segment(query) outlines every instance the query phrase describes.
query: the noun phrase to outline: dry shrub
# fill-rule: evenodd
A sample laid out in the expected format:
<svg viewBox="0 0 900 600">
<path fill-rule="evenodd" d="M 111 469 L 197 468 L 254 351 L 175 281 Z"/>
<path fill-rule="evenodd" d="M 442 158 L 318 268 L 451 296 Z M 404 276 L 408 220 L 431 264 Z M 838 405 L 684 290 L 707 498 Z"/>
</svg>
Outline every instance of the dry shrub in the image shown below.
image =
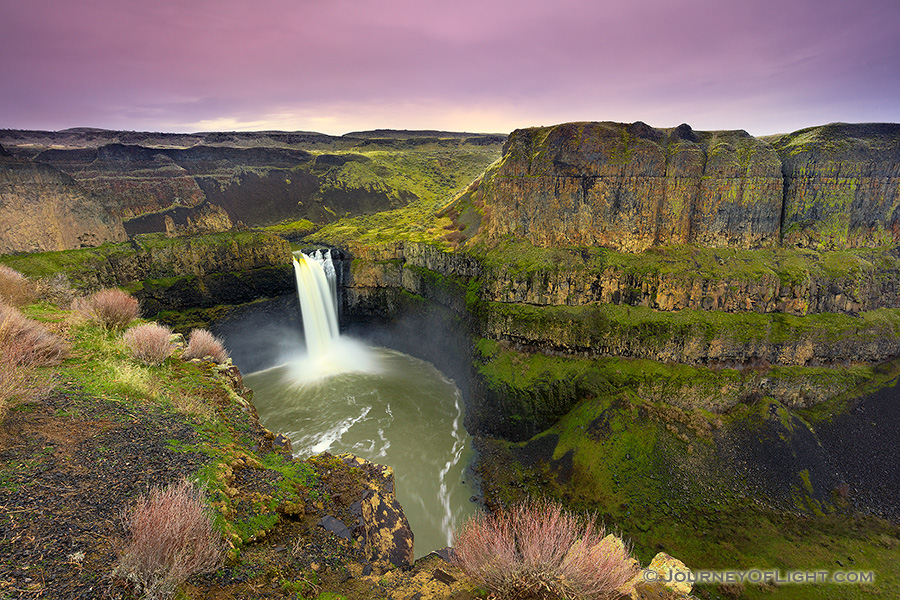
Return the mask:
<svg viewBox="0 0 900 600">
<path fill-rule="evenodd" d="M 523 598 L 604 600 L 618 597 L 617 589 L 632 579 L 637 572 L 637 565 L 620 539 L 605 535 L 604 528 L 595 526 L 593 520 L 582 519 L 553 503 L 526 502 L 506 511 L 473 517 L 457 533 L 453 561 L 474 580 L 502 598 L 509 599 Z"/>
<path fill-rule="evenodd" d="M 39 299 L 50 303 L 61 308 L 67 309 L 71 307 L 76 298 L 76 294 L 66 275 L 62 273 L 58 273 L 50 277 L 39 279 L 36 283 L 36 294 Z"/>
<path fill-rule="evenodd" d="M 68 345 L 65 340 L 45 329 L 40 323 L 27 318 L 14 308 L 0 304 L 0 419 L 8 409 L 18 403 L 30 401 L 47 393 L 52 389 L 50 374 L 38 370 L 38 367 L 57 365 L 68 355 Z"/>
<path fill-rule="evenodd" d="M 64 339 L 49 331 L 40 323 L 24 316 L 17 309 L 0 304 L 0 347 L 5 348 L 18 344 L 24 347 L 18 360 L 23 364 L 31 364 L 37 366 L 48 366 L 57 365 L 68 356 L 69 347 Z"/>
<path fill-rule="evenodd" d="M 34 284 L 19 272 L 5 265 L 0 265 L 0 301 L 12 306 L 23 306 L 33 301 L 36 296 L 36 289 Z"/>
<path fill-rule="evenodd" d="M 134 358 L 140 362 L 149 366 L 160 366 L 172 352 L 173 348 L 170 339 L 172 332 L 170 328 L 153 323 L 134 326 L 128 329 L 123 335 L 125 343 Z"/>
<path fill-rule="evenodd" d="M 105 328 L 115 330 L 124 328 L 134 320 L 140 316 L 140 308 L 137 300 L 122 290 L 111 288 L 107 288 L 97 292 L 77 304 L 76 310 L 86 317 L 99 323 Z"/>
<path fill-rule="evenodd" d="M 195 358 L 204 358 L 208 356 L 212 357 L 217 363 L 222 363 L 229 357 L 229 353 L 220 339 L 216 337 L 209 331 L 205 329 L 193 329 L 189 335 L 189 340 L 186 348 L 183 354 L 183 358 L 187 360 Z"/>
<path fill-rule="evenodd" d="M 34 400 L 50 392 L 53 387 L 51 378 L 49 374 L 38 370 L 34 364 L 29 362 L 31 354 L 26 345 L 18 341 L 11 344 L 4 344 L 0 351 L 0 422 L 4 418 L 7 410 L 18 404 Z"/>
<path fill-rule="evenodd" d="M 129 580 L 144 598 L 169 598 L 174 594 L 175 588 L 193 575 L 215 571 L 222 564 L 223 548 L 221 536 L 215 529 L 204 491 L 187 480 L 162 488 L 154 488 L 145 496 L 140 496 L 133 507 L 123 513 L 122 518 L 130 536 L 117 550 L 118 558 L 115 574 Z"/>
</svg>

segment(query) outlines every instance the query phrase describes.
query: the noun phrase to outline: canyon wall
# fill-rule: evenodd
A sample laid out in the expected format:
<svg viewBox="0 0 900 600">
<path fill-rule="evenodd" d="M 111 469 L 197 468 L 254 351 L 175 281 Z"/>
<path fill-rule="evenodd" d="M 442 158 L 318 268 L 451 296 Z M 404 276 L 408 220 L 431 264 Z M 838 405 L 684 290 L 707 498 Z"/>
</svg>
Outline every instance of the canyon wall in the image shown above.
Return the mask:
<svg viewBox="0 0 900 600">
<path fill-rule="evenodd" d="M 572 123 L 548 127 L 517 130 L 507 139 L 501 160 L 458 201 L 460 214 L 472 203 L 479 214 L 478 238 L 491 244 L 510 237 L 524 239 L 537 246 L 600 246 L 634 253 L 669 243 L 721 248 L 770 248 L 785 244 L 820 248 L 871 247 L 894 243 L 900 239 L 900 218 L 894 211 L 900 201 L 900 124 L 828 125 L 764 139 L 755 138 L 743 131 L 694 132 L 687 124 L 671 129 L 657 129 L 638 122 L 629 125 L 616 123 Z M 465 231 L 472 238 L 476 230 Z"/>
<path fill-rule="evenodd" d="M 642 398 L 688 410 L 700 408 L 721 414 L 754 397 L 769 396 L 790 407 L 809 407 L 872 379 L 876 365 L 900 356 L 900 308 L 897 291 L 900 261 L 893 253 L 867 249 L 824 251 L 797 249 L 724 251 L 720 249 L 676 248 L 637 255 L 606 250 L 567 252 L 524 245 L 498 246 L 488 251 L 450 252 L 436 244 L 399 242 L 380 245 L 351 245 L 345 249 L 343 311 L 349 321 L 386 323 L 410 344 L 425 339 L 427 348 L 404 348 L 440 365 L 468 390 L 467 426 L 473 431 L 523 440 L 553 424 L 582 398 L 629 390 Z M 444 356 L 449 350 L 472 358 L 467 370 Z"/>
<path fill-rule="evenodd" d="M 106 287 L 119 287 L 128 291 L 140 300 L 144 317 L 152 318 L 160 311 L 183 310 L 212 307 L 223 304 L 241 304 L 265 297 L 275 297 L 296 289 L 291 264 L 290 244 L 277 236 L 251 231 L 230 231 L 225 233 L 170 237 L 163 234 L 154 234 L 138 236 L 125 243 L 108 244 L 95 248 L 73 249 L 69 251 L 2 256 L 3 263 L 32 278 L 52 277 L 62 273 L 73 286 L 84 294 Z"/>
<path fill-rule="evenodd" d="M 3 152 L 0 156 L 0 253 L 48 251 L 99 245 L 111 241 L 123 241 L 126 236 L 121 220 L 113 214 L 108 204 L 82 187 L 71 177 L 49 165 L 15 158 Z"/>
</svg>

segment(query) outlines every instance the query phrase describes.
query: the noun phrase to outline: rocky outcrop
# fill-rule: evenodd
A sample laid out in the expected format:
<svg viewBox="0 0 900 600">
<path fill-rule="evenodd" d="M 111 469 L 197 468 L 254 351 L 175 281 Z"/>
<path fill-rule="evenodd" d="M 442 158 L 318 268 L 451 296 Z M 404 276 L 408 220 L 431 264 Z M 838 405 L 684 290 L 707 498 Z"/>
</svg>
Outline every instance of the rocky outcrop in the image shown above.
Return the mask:
<svg viewBox="0 0 900 600">
<path fill-rule="evenodd" d="M 718 248 L 769 248 L 783 243 L 823 248 L 874 246 L 900 242 L 900 230 L 893 212 L 900 200 L 900 125 L 831 125 L 802 131 L 769 141 L 756 138 L 742 131 L 697 132 L 685 124 L 673 129 L 656 129 L 639 122 L 628 125 L 616 123 L 570 123 L 551 127 L 515 130 L 506 142 L 501 162 L 457 200 L 458 212 L 470 218 L 457 220 L 467 236 L 494 243 L 510 236 L 544 247 L 600 246 L 631 252 L 668 244 L 690 244 Z M 472 218 L 481 224 L 470 228 Z"/>
<path fill-rule="evenodd" d="M 629 125 L 610 123 L 575 123 L 513 132 L 504 147 L 504 159 L 482 184 L 485 219 L 481 227 L 488 240 L 496 241 L 510 234 L 540 246 L 604 246 L 635 252 L 660 244 L 689 243 L 719 247 L 769 247 L 778 243 L 782 186 L 781 161 L 772 147 L 742 131 L 722 132 L 694 132 L 686 124 L 672 130 L 658 130 L 639 122 Z"/>
<path fill-rule="evenodd" d="M 163 234 L 140 236 L 128 242 L 72 251 L 63 256 L 52 255 L 36 261 L 27 255 L 12 261 L 16 269 L 29 276 L 41 276 L 47 268 L 64 273 L 73 286 L 86 293 L 104 287 L 123 287 L 140 300 L 144 317 L 153 317 L 160 311 L 211 307 L 222 304 L 240 304 L 264 297 L 274 297 L 295 289 L 289 243 L 276 236 L 250 231 L 230 231 L 225 233 L 194 236 L 167 237 Z"/>
<path fill-rule="evenodd" d="M 806 247 L 854 247 L 893 244 L 900 240 L 900 214 L 896 211 L 900 204 L 900 124 L 867 124 L 861 125 L 834 124 L 802 130 L 779 138 L 772 143 L 782 160 L 785 179 L 784 216 L 784 243 Z"/>
<path fill-rule="evenodd" d="M 351 508 L 359 517 L 360 535 L 367 561 L 381 570 L 388 570 L 395 567 L 408 567 L 414 563 L 414 536 L 400 504 L 395 495 L 393 470 L 389 467 L 374 464 L 353 455 L 346 454 L 338 456 L 348 465 L 367 473 L 366 484 L 368 488 Z"/>
<path fill-rule="evenodd" d="M 0 253 L 46 251 L 95 246 L 112 241 L 125 240 L 125 232 L 120 219 L 113 215 L 106 204 L 80 187 L 71 177 L 46 164 L 17 159 L 7 156 L 0 156 Z"/>
</svg>

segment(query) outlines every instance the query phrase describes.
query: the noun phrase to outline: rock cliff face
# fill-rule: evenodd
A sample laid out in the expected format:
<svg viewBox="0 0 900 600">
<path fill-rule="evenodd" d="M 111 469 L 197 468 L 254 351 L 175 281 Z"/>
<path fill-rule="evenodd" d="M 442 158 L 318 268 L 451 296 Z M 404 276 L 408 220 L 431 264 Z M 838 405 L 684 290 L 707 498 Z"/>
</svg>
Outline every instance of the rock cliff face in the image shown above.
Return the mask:
<svg viewBox="0 0 900 600">
<path fill-rule="evenodd" d="M 430 337 L 423 332 L 440 331 L 440 339 L 406 350 L 433 361 L 468 389 L 467 426 L 473 431 L 522 439 L 544 430 L 583 398 L 626 388 L 648 400 L 690 409 L 698 407 L 716 412 L 727 411 L 750 398 L 767 395 L 796 408 L 823 401 L 871 378 L 873 366 L 900 356 L 900 309 L 895 291 L 900 262 L 893 254 L 865 249 L 851 251 L 771 250 L 736 251 L 720 264 L 722 250 L 689 248 L 638 255 L 606 251 L 595 257 L 552 254 L 539 268 L 522 257 L 535 249 L 523 245 L 503 249 L 503 255 L 447 251 L 430 244 L 407 242 L 377 246 L 353 246 L 346 250 L 355 260 L 345 262 L 343 314 L 350 320 L 387 320 L 413 340 Z M 450 352 L 475 357 L 467 370 L 444 355 Z M 472 345 L 500 343 L 503 352 L 472 351 Z"/>
<path fill-rule="evenodd" d="M 900 202 L 900 124 L 878 124 L 856 125 L 833 124 L 799 131 L 774 140 L 773 145 L 781 158 L 785 177 L 785 192 L 783 212 L 783 235 L 785 244 L 812 247 L 843 247 L 876 246 L 896 243 L 900 237 L 900 216 L 896 213 Z"/>
<path fill-rule="evenodd" d="M 103 287 L 123 287 L 140 300 L 144 316 L 152 317 L 160 311 L 211 307 L 222 304 L 240 304 L 264 297 L 273 297 L 295 290 L 289 243 L 276 236 L 250 231 L 231 231 L 219 234 L 168 237 L 163 234 L 139 236 L 126 243 L 104 245 L 98 248 L 85 248 L 67 252 L 4 257 L 4 263 L 34 279 L 63 272 L 77 289 L 87 293 Z"/>
<path fill-rule="evenodd" d="M 673 129 L 656 129 L 639 122 L 628 125 L 615 123 L 578 123 L 513 131 L 504 147 L 502 161 L 464 195 L 462 202 L 471 202 L 479 212 L 481 238 L 492 243 L 511 235 L 539 246 L 600 246 L 633 252 L 665 244 L 691 244 L 721 248 L 770 248 L 784 243 L 826 248 L 882 245 L 900 240 L 900 232 L 894 210 L 900 200 L 898 182 L 900 171 L 900 125 L 832 125 L 810 129 L 766 141 L 741 131 L 695 132 L 686 124 Z"/>
<path fill-rule="evenodd" d="M 8 155 L 0 155 L 0 253 L 58 250 L 98 245 L 110 241 L 121 241 L 125 239 L 125 233 L 121 220 L 112 214 L 108 205 L 99 198 L 87 192 L 69 176 L 46 164 L 13 158 Z"/>
</svg>

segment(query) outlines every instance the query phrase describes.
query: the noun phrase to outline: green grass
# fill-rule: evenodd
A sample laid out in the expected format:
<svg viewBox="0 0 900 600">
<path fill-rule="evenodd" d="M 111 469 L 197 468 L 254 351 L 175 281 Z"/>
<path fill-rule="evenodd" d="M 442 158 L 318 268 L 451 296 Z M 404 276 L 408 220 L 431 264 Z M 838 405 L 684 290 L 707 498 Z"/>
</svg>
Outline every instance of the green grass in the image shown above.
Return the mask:
<svg viewBox="0 0 900 600">
<path fill-rule="evenodd" d="M 480 174 L 499 157 L 499 148 L 471 146 L 463 150 L 437 147 L 420 149 L 414 152 L 390 150 L 357 150 L 367 161 L 350 161 L 339 167 L 332 167 L 320 175 L 323 181 L 320 193 L 324 196 L 330 192 L 360 189 L 384 194 L 405 205 L 394 210 L 342 218 L 325 226 L 307 238 L 311 242 L 332 244 L 363 243 L 387 243 L 401 240 L 441 242 L 450 219 L 438 217 L 439 210 L 450 201 L 454 195 Z"/>
<path fill-rule="evenodd" d="M 820 251 L 798 248 L 786 248 L 751 250 L 731 248 L 705 248 L 693 246 L 667 246 L 652 248 L 640 253 L 628 253 L 595 247 L 564 247 L 546 248 L 535 246 L 524 240 L 507 238 L 494 245 L 477 244 L 468 250 L 489 269 L 511 275 L 562 271 L 580 273 L 601 273 L 609 269 L 618 273 L 620 278 L 630 275 L 639 278 L 663 276 L 684 280 L 738 281 L 757 282 L 767 278 L 784 286 L 796 285 L 811 278 L 828 279 L 850 278 L 858 280 L 884 272 L 896 271 L 900 266 L 900 260 L 880 248 L 864 248 L 830 251 Z"/>
<path fill-rule="evenodd" d="M 249 403 L 234 392 L 218 374 L 218 366 L 185 362 L 176 354 L 157 367 L 149 367 L 132 360 L 121 334 L 78 319 L 72 313 L 44 305 L 33 305 L 24 309 L 30 317 L 65 326 L 72 345 L 71 356 L 56 368 L 59 385 L 69 390 L 77 390 L 83 402 L 106 401 L 117 407 L 110 414 L 110 418 L 126 423 L 139 419 L 148 412 L 179 416 L 195 430 L 197 442 L 185 444 L 171 439 L 168 445 L 172 451 L 196 453 L 206 456 L 206 460 L 192 478 L 207 488 L 216 515 L 216 524 L 237 549 L 273 527 L 280 519 L 279 508 L 289 504 L 302 507 L 317 480 L 311 465 L 274 452 L 255 459 L 251 426 L 244 411 Z M 271 493 L 254 495 L 249 505 L 237 505 L 228 492 L 226 473 L 236 459 L 251 461 L 252 467 L 266 470 L 273 482 Z M 77 406 L 59 417 L 77 417 Z"/>
</svg>

